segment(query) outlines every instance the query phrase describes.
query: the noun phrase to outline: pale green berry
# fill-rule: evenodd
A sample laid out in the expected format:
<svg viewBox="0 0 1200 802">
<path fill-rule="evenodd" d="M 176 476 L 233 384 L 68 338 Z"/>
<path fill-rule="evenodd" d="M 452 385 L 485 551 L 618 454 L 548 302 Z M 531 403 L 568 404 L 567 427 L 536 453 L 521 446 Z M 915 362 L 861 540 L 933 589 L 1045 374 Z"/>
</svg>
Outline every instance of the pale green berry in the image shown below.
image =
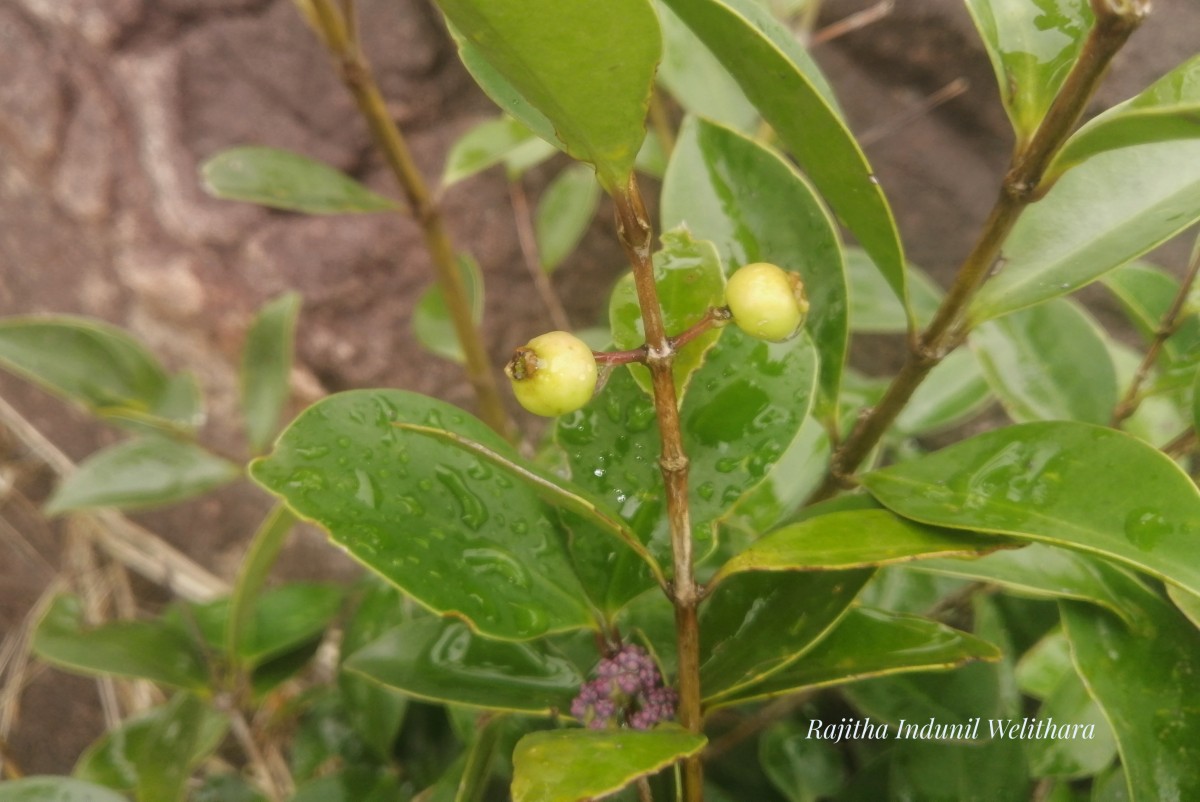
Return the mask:
<svg viewBox="0 0 1200 802">
<path fill-rule="evenodd" d="M 726 302 L 738 327 L 753 337 L 774 342 L 784 341 L 795 335 L 804 322 L 809 306 L 799 274 L 786 272 L 776 265 L 767 263 L 753 263 L 738 269 L 729 279 L 726 289 Z"/>
<path fill-rule="evenodd" d="M 506 374 L 510 377 L 515 395 L 523 407 L 534 414 L 550 417 L 570 413 L 582 407 L 591 399 L 596 387 L 598 376 L 597 366 L 593 352 L 583 341 L 568 332 L 553 331 L 534 338 L 527 344 L 517 349 L 505 369 Z"/>
</svg>

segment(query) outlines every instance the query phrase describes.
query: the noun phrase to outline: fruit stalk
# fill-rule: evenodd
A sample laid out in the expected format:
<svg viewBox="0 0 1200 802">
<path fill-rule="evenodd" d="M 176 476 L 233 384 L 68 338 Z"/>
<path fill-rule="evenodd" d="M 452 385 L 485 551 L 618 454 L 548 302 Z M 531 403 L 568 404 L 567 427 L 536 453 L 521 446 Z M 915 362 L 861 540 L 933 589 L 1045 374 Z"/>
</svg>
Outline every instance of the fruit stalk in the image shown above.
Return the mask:
<svg viewBox="0 0 1200 802">
<path fill-rule="evenodd" d="M 657 292 L 651 255 L 652 229 L 635 177 L 631 174 L 625 186 L 615 188 L 612 194 L 615 204 L 618 236 L 631 264 L 646 337 L 646 363 L 651 374 L 654 401 L 661 437 L 660 466 L 664 480 L 673 557 L 673 577 L 670 587 L 671 600 L 675 608 L 678 661 L 679 720 L 691 732 L 700 733 L 702 725 L 699 667 L 699 634 L 697 608 L 701 595 L 694 576 L 690 514 L 688 502 L 688 459 L 684 450 L 672 366 L 677 351 L 666 332 Z M 703 779 L 701 759 L 696 756 L 685 760 L 683 768 L 683 789 L 685 802 L 701 802 Z"/>
</svg>

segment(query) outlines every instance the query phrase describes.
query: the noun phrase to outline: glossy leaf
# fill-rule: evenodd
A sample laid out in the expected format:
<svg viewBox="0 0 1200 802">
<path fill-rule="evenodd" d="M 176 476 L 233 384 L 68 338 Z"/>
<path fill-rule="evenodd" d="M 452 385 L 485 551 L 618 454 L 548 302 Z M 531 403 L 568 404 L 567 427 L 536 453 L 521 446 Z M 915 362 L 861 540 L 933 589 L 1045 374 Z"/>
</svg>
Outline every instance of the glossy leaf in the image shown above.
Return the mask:
<svg viewBox="0 0 1200 802">
<path fill-rule="evenodd" d="M 702 688 L 706 704 L 761 682 L 799 659 L 822 639 L 846 613 L 850 604 L 871 575 L 870 569 L 838 572 L 818 572 L 797 574 L 749 573 L 733 576 L 719 586 L 700 611 Z"/>
<path fill-rule="evenodd" d="M 1043 420 L 1069 420 L 1106 425 L 1118 400 L 1116 372 L 1101 330 L 1085 312 L 1071 301 L 1057 300 L 1020 311 L 984 325 L 972 332 L 970 342 L 989 384 L 1016 422 Z"/>
<path fill-rule="evenodd" d="M 1167 593 L 1176 607 L 1200 630 L 1200 595 L 1183 590 L 1175 586 L 1167 586 Z"/>
<path fill-rule="evenodd" d="M 1006 534 L 1098 554 L 1200 593 L 1200 542 L 1191 535 L 1200 529 L 1200 491 L 1167 456 L 1127 434 L 1091 425 L 1059 422 L 1019 425 L 977 436 L 923 458 L 864 475 L 862 482 L 879 501 L 903 516 L 934 525 Z"/>
<path fill-rule="evenodd" d="M 0 802 L 46 802 L 50 800 L 57 802 L 128 802 L 125 797 L 105 787 L 67 777 L 51 776 L 35 776 L 18 779 L 8 780 L 0 784 Z"/>
<path fill-rule="evenodd" d="M 199 423 L 199 402 L 187 382 L 167 374 L 157 359 L 124 331 L 97 320 L 68 316 L 0 318 L 0 366 L 62 397 L 80 404 L 93 413 L 106 418 L 159 421 L 175 428 L 192 428 Z"/>
<path fill-rule="evenodd" d="M 1179 291 L 1179 281 L 1165 271 L 1147 263 L 1133 262 L 1104 276 L 1103 282 L 1121 304 L 1130 320 L 1146 342 L 1152 341 Z M 1172 363 L 1187 363 L 1200 362 L 1200 317 L 1193 313 L 1181 317 L 1179 328 L 1163 342 L 1164 356 Z"/>
<path fill-rule="evenodd" d="M 1164 242 L 1200 219 L 1200 139 L 1134 146 L 1100 154 L 1065 174 L 1045 197 L 1025 210 L 1004 245 L 1002 271 L 981 288 L 968 310 L 972 323 L 979 323 L 1076 290 Z"/>
<path fill-rule="evenodd" d="M 118 729 L 106 733 L 82 754 L 73 772 L 75 777 L 122 791 L 135 791 L 139 800 L 168 802 L 179 799 L 193 770 L 221 744 L 229 725 L 228 717 L 190 694 L 177 694 L 169 703 L 123 723 Z"/>
<path fill-rule="evenodd" d="M 974 560 L 934 559 L 915 564 L 914 570 L 999 585 L 1011 593 L 1038 598 L 1079 600 L 1102 606 L 1119 616 L 1131 627 L 1141 627 L 1138 607 L 1127 602 L 1128 597 L 1142 592 L 1141 583 L 1124 569 L 1090 555 L 1033 542 L 1022 549 L 1001 551 Z"/>
<path fill-rule="evenodd" d="M 729 272 L 752 262 L 771 262 L 802 276 L 811 311 L 806 325 L 821 356 L 821 388 L 831 403 L 837 396 L 847 337 L 847 290 L 836 225 L 807 180 L 778 154 L 731 130 L 702 120 L 690 119 L 682 126 L 663 188 L 661 217 L 664 230 L 684 225 L 695 235 L 714 242 Z"/>
<path fill-rule="evenodd" d="M 248 439 L 252 452 L 261 452 L 277 431 L 280 416 L 288 397 L 296 320 L 300 309 L 300 296 L 295 293 L 285 293 L 267 304 L 258 313 L 248 333 L 242 355 L 241 376 L 241 398 Z"/>
<path fill-rule="evenodd" d="M 769 533 L 724 565 L 713 579 L 714 583 L 737 573 L 755 571 L 843 570 L 938 557 L 979 555 L 1017 543 L 990 536 L 924 526 L 902 518 L 886 510 L 871 510 L 836 512 L 808 519 Z"/>
<path fill-rule="evenodd" d="M 1051 181 L 1063 172 L 1083 162 L 1098 153 L 1146 143 L 1200 138 L 1200 56 L 1193 56 L 1136 96 L 1107 110 L 1089 121 L 1070 137 L 1048 169 L 1047 176 Z"/>
<path fill-rule="evenodd" d="M 687 26 L 661 1 L 656 4 L 664 39 L 663 58 L 658 71 L 658 81 L 686 111 L 751 135 L 759 115 L 737 83 L 721 64 L 697 39 Z"/>
<path fill-rule="evenodd" d="M 64 479 L 46 504 L 46 513 L 51 514 L 100 507 L 131 509 L 175 503 L 197 496 L 231 481 L 240 475 L 239 467 L 193 444 L 156 436 L 150 436 L 125 441 L 93 454 L 78 466 L 78 470 Z"/>
<path fill-rule="evenodd" d="M 928 619 L 863 608 L 854 608 L 810 651 L 801 658 L 763 680 L 719 699 L 713 707 L 736 704 L 859 681 L 870 678 L 912 672 L 948 670 L 976 660 L 994 661 L 1001 656 L 996 647 L 984 640 Z"/>
<path fill-rule="evenodd" d="M 1026 742 L 1032 776 L 1037 777 L 1080 778 L 1096 774 L 1111 764 L 1117 755 L 1116 743 L 1113 733 L 1100 708 L 1090 696 L 1079 676 L 1073 669 L 1066 673 L 1038 711 L 1037 718 L 1080 727 L 1075 738 L 1033 739 Z"/>
<path fill-rule="evenodd" d="M 441 181 L 443 186 L 447 187 L 502 162 L 534 139 L 534 134 L 524 124 L 506 116 L 502 115 L 477 124 L 456 140 L 447 156 Z"/>
<path fill-rule="evenodd" d="M 313 214 L 339 214 L 394 211 L 402 209 L 395 201 L 375 193 L 340 171 L 324 163 L 296 153 L 270 147 L 248 146 L 225 150 L 205 162 L 201 169 L 202 180 L 206 190 L 215 197 L 232 200 L 245 201 L 274 208 Z"/>
<path fill-rule="evenodd" d="M 421 344 L 432 353 L 460 364 L 466 362 L 455 328 L 440 287 L 432 284 L 422 295 L 413 313 L 412 324 L 414 333 Z M 459 254 L 457 264 L 466 290 L 467 300 L 470 305 L 472 319 L 477 326 L 482 322 L 484 298 L 483 277 L 477 261 L 468 254 Z"/>
<path fill-rule="evenodd" d="M 476 457 L 430 437 L 394 426 L 401 422 L 451 429 L 499 453 L 512 455 L 511 447 L 480 421 L 443 402 L 401 391 L 357 391 L 332 396 L 309 408 L 282 434 L 272 455 L 252 462 L 251 475 L 270 491 L 282 496 L 295 513 L 326 528 L 334 541 L 367 566 L 432 610 L 461 617 L 482 633 L 502 639 L 530 639 L 554 631 L 592 625 L 585 598 L 548 512 L 533 490 L 488 467 Z"/>
<path fill-rule="evenodd" d="M 147 679 L 166 685 L 200 691 L 207 686 L 209 677 L 203 656 L 195 644 L 181 631 L 161 621 L 123 621 L 90 628 L 82 625 L 80 604 L 76 598 L 63 596 L 56 599 L 35 630 L 32 645 L 33 651 L 42 659 L 66 670 L 91 675 L 113 675 Z"/>
<path fill-rule="evenodd" d="M 539 255 L 544 270 L 553 271 L 575 250 L 590 225 L 598 206 L 600 191 L 594 170 L 584 165 L 572 165 L 563 170 L 545 189 L 537 205 L 534 222 Z"/>
<path fill-rule="evenodd" d="M 909 322 L 905 308 L 869 255 L 862 248 L 848 246 L 843 249 L 849 296 L 849 325 L 852 332 L 866 334 L 906 333 Z M 909 263 L 906 268 L 909 301 L 916 322 L 923 324 L 931 320 L 941 302 L 942 290 L 919 268 Z"/>
<path fill-rule="evenodd" d="M 895 430 L 902 435 L 917 436 L 946 430 L 966 422 L 981 413 L 992 400 L 992 392 L 977 359 L 970 349 L 960 349 L 950 352 L 932 371 L 927 378 L 917 389 L 896 420 Z"/>
<path fill-rule="evenodd" d="M 701 320 L 710 308 L 724 305 L 725 279 L 719 255 L 711 242 L 693 239 L 687 230 L 675 230 L 662 234 L 662 249 L 654 254 L 654 271 L 665 329 L 668 335 L 675 336 Z M 615 287 L 610 299 L 609 313 L 614 347 L 620 350 L 640 348 L 646 341 L 641 310 L 632 274 L 626 274 Z M 688 383 L 721 332 L 715 328 L 698 337 L 677 351 L 673 367 L 677 395 L 682 399 Z M 650 373 L 643 365 L 631 364 L 628 368 L 645 392 L 651 393 Z"/>
<path fill-rule="evenodd" d="M 665 4 L 681 18 L 728 70 L 830 204 L 874 260 L 898 297 L 906 298 L 904 258 L 891 210 L 858 144 L 819 87 L 797 61 L 799 46 L 790 35 L 791 46 L 761 32 L 770 25 L 768 12 L 750 0 L 665 0 Z"/>
<path fill-rule="evenodd" d="M 1092 24 L 1093 17 L 1087 0 L 967 0 L 967 6 L 982 37 L 998 81 L 1002 101 L 1013 125 L 1019 147 L 1030 138 L 1037 128 L 1079 54 L 1084 39 Z"/>
<path fill-rule="evenodd" d="M 575 4 L 568 6 L 546 0 L 441 0 L 437 3 L 462 36 L 476 48 L 480 56 L 533 107 L 546 116 L 553 125 L 558 144 L 574 158 L 594 164 L 602 184 L 614 189 L 629 175 L 644 136 L 644 119 L 656 64 L 660 56 L 661 40 L 657 20 L 648 0 L 614 0 L 603 5 Z"/>
<path fill-rule="evenodd" d="M 1114 731 L 1132 798 L 1136 802 L 1174 798 L 1182 800 L 1200 795 L 1200 777 L 1194 769 L 1200 762 L 1200 707 L 1196 700 L 1195 677 L 1200 670 L 1200 631 L 1157 595 L 1147 591 L 1137 599 L 1154 626 L 1149 637 L 1135 633 L 1102 611 L 1066 601 L 1061 604 L 1064 626 L 1072 647 L 1075 664 L 1092 696 L 1098 701 Z"/>
<path fill-rule="evenodd" d="M 288 535 L 296 524 L 296 518 L 283 504 L 277 504 L 267 516 L 254 535 L 240 566 L 228 604 L 229 610 L 224 645 L 227 654 L 237 654 L 246 634 L 255 627 L 255 607 L 260 594 L 266 583 L 268 575 Z"/>
<path fill-rule="evenodd" d="M 573 729 L 537 732 L 522 738 L 513 755 L 514 771 L 512 789 L 513 802 L 569 802 L 600 797 L 619 790 L 638 778 L 658 771 L 699 751 L 706 742 L 704 736 L 690 733 L 676 727 L 664 727 L 651 731 L 614 730 L 604 731 Z"/>
<path fill-rule="evenodd" d="M 425 700 L 546 716 L 553 711 L 567 711 L 583 680 L 578 670 L 568 661 L 541 642 L 515 643 L 489 640 L 475 635 L 462 623 L 425 618 L 396 627 L 349 657 L 345 664 L 346 669 L 403 694 Z"/>
</svg>

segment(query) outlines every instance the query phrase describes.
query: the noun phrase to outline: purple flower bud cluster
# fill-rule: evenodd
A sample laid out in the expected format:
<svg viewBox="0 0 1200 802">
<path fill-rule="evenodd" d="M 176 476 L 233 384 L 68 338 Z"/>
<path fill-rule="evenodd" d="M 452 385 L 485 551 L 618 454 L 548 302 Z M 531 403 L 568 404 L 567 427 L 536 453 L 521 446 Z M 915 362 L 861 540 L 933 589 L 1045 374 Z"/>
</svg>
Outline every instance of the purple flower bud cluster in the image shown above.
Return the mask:
<svg viewBox="0 0 1200 802">
<path fill-rule="evenodd" d="M 585 683 L 571 705 L 571 714 L 582 721 L 591 729 L 602 729 L 624 725 L 640 730 L 648 730 L 658 722 L 674 719 L 678 696 L 672 688 L 664 687 L 660 673 L 647 651 L 635 645 L 627 645 L 611 657 L 601 660 L 595 670 L 596 679 Z"/>
</svg>

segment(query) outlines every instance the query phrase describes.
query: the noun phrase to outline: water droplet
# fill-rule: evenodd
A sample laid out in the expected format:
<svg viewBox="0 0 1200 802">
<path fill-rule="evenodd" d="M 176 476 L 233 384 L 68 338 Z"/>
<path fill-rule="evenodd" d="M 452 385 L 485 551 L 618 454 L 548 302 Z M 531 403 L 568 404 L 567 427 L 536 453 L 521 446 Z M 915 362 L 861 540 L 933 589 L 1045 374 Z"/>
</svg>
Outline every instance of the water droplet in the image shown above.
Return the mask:
<svg viewBox="0 0 1200 802">
<path fill-rule="evenodd" d="M 351 441 L 348 437 L 342 436 L 338 437 L 336 442 L 339 448 L 349 448 L 351 444 Z"/>
<path fill-rule="evenodd" d="M 363 505 L 373 508 L 378 508 L 381 496 L 371 476 L 363 468 L 355 468 L 355 475 L 358 481 L 358 485 L 355 494 L 356 499 Z"/>
<path fill-rule="evenodd" d="M 489 466 L 479 461 L 475 461 L 467 468 L 467 474 L 470 478 L 481 481 L 491 479 L 493 472 Z"/>
<path fill-rule="evenodd" d="M 717 460 L 714 466 L 717 471 L 721 473 L 730 473 L 736 470 L 739 466 L 740 460 L 730 457 L 724 457 Z"/>
<path fill-rule="evenodd" d="M 438 480 L 454 497 L 459 504 L 463 521 L 473 530 L 478 531 L 488 520 L 488 512 L 483 502 L 471 491 L 458 473 L 444 466 L 438 466 L 435 470 L 435 474 Z"/>
<path fill-rule="evenodd" d="M 314 470 L 301 468 L 294 471 L 287 480 L 289 486 L 308 491 L 315 490 L 321 490 L 325 488 L 325 480 L 322 474 Z"/>
<path fill-rule="evenodd" d="M 502 550 L 492 547 L 465 549 L 462 556 L 464 562 L 477 578 L 497 577 L 525 591 L 530 587 L 531 582 L 529 573 L 514 557 Z"/>
<path fill-rule="evenodd" d="M 702 499 L 707 501 L 712 499 L 715 492 L 715 485 L 711 482 L 706 482 L 697 487 L 696 491 L 698 496 Z"/>
<path fill-rule="evenodd" d="M 1156 547 L 1165 536 L 1173 534 L 1177 531 L 1176 527 L 1163 515 L 1154 508 L 1148 507 L 1142 507 L 1133 510 L 1128 514 L 1124 523 L 1125 534 L 1134 546 L 1143 551 L 1148 551 Z"/>
<path fill-rule="evenodd" d="M 331 449 L 325 445 L 312 445 L 314 446 L 301 447 L 297 448 L 297 452 L 302 458 L 311 460 L 318 459 L 328 454 Z"/>
</svg>

